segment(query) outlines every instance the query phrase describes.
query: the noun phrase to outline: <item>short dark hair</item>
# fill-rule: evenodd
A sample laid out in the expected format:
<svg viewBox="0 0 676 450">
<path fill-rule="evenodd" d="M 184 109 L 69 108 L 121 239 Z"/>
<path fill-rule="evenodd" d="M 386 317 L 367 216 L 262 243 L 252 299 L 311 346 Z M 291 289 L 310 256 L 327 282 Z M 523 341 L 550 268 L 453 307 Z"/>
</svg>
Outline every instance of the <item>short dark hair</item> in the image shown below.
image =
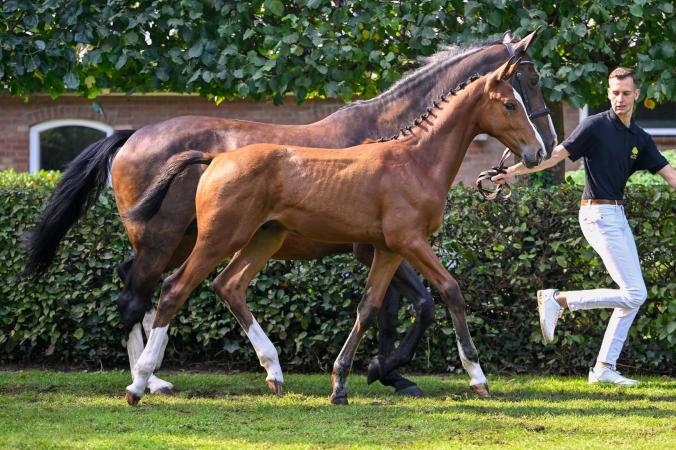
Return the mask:
<svg viewBox="0 0 676 450">
<path fill-rule="evenodd" d="M 633 69 L 624 67 L 617 67 L 610 73 L 608 79 L 616 78 L 620 80 L 631 77 L 635 86 L 638 86 L 638 79 Z"/>
</svg>

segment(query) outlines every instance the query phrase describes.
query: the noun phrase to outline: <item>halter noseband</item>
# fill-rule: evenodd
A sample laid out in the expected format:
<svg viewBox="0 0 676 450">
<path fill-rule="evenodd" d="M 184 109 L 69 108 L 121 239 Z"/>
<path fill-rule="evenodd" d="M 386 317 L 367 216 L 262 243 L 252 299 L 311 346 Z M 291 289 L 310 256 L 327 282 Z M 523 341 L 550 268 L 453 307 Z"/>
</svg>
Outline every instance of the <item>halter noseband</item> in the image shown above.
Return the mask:
<svg viewBox="0 0 676 450">
<path fill-rule="evenodd" d="M 483 187 L 483 183 L 490 180 L 493 176 L 505 173 L 505 163 L 511 152 L 508 147 L 506 148 L 498 165 L 480 173 L 476 181 L 476 187 L 485 200 L 493 200 L 497 198 L 505 200 L 511 196 L 511 190 L 507 184 L 498 184 L 494 190 L 487 189 Z M 516 87 L 522 97 L 523 102 L 529 119 L 533 119 L 547 115 L 550 115 L 550 109 L 545 105 L 544 107 L 534 111 L 531 108 L 530 100 L 523 89 L 522 80 L 522 74 L 518 70 L 515 75 Z M 510 57 L 516 56 L 511 42 L 504 43 Z M 519 61 L 519 66 L 524 65 L 532 65 L 534 68 L 534 62 L 531 60 Z M 507 188 L 506 192 L 501 194 L 503 188 Z"/>
</svg>

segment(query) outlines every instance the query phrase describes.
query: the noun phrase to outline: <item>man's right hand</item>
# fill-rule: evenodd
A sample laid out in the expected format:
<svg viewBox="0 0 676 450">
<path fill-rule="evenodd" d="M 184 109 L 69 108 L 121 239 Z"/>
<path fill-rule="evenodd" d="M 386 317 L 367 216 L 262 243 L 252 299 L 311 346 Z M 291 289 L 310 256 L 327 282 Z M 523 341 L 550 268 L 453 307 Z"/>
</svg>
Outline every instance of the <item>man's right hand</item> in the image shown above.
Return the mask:
<svg viewBox="0 0 676 450">
<path fill-rule="evenodd" d="M 539 165 L 531 168 L 527 168 L 521 163 L 510 166 L 505 169 L 506 173 L 497 175 L 491 178 L 491 181 L 499 185 L 513 182 L 517 175 L 523 175 L 540 171 L 552 167 L 569 156 L 569 152 L 563 146 L 559 144 L 553 150 L 551 157 L 543 162 Z"/>
<path fill-rule="evenodd" d="M 506 184 L 512 182 L 515 178 L 513 174 L 510 174 L 510 170 L 511 166 L 506 169 L 506 173 L 496 175 L 492 177 L 491 176 L 491 181 L 496 184 L 501 185 Z"/>
</svg>

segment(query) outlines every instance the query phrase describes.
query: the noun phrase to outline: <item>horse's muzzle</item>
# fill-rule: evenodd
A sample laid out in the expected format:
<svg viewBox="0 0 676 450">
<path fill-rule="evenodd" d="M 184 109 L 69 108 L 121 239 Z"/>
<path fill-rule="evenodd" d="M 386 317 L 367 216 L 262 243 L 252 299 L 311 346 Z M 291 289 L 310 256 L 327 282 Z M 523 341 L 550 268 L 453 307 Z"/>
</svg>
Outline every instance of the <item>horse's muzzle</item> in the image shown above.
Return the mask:
<svg viewBox="0 0 676 450">
<path fill-rule="evenodd" d="M 536 152 L 530 151 L 524 151 L 522 154 L 522 159 L 523 163 L 527 168 L 531 168 L 540 165 L 547 157 L 547 151 L 543 148 L 539 148 Z"/>
</svg>

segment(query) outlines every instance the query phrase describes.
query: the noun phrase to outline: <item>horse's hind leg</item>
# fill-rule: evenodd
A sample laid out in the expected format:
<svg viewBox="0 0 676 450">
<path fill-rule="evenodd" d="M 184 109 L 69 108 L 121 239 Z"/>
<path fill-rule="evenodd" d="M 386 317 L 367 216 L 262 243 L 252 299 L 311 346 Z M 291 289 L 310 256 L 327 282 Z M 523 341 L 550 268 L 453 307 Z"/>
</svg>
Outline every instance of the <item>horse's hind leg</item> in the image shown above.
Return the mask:
<svg viewBox="0 0 676 450">
<path fill-rule="evenodd" d="M 410 362 L 414 352 L 424 332 L 433 322 L 434 305 L 431 296 L 419 280 L 415 272 L 406 262 L 402 262 L 387 289 L 378 318 L 379 355 L 372 359 L 368 368 L 368 384 L 378 379 L 383 385 L 395 387 L 396 393 L 418 397 L 423 395 L 422 390 L 412 381 L 401 375 L 396 369 Z M 398 311 L 402 294 L 415 305 L 416 314 L 414 323 L 402 340 L 399 347 L 395 350 L 394 346 L 396 338 L 398 317 Z M 370 265 L 373 257 L 373 246 L 364 244 L 355 244 L 353 248 L 354 253 L 360 262 Z"/>
<path fill-rule="evenodd" d="M 184 261 L 189 253 L 194 243 L 194 237 L 182 238 L 178 232 L 173 235 L 174 239 L 171 246 L 167 230 L 163 231 L 164 244 L 153 247 L 137 242 L 137 252 L 133 258 L 118 266 L 118 273 L 125 276 L 124 280 L 125 286 L 118 300 L 118 305 L 126 325 L 133 324 L 127 342 L 127 349 L 132 377 L 134 368 L 144 349 L 143 329 L 149 337 L 155 314 L 152 298 L 152 294 L 164 271 L 172 266 Z M 169 395 L 173 394 L 173 384 L 152 374 L 148 380 L 148 388 L 151 393 Z M 168 335 L 163 341 L 162 348 L 158 351 L 161 357 L 168 342 Z M 176 242 L 180 242 L 175 251 Z"/>
<path fill-rule="evenodd" d="M 266 382 L 270 390 L 279 396 L 283 394 L 283 377 L 277 350 L 269 339 L 252 314 L 247 304 L 245 295 L 247 287 L 252 279 L 265 265 L 270 258 L 281 246 L 287 233 L 284 228 L 276 224 L 271 223 L 265 225 L 257 231 L 248 244 L 241 250 L 235 254 L 228 265 L 213 282 L 214 289 L 224 301 L 243 329 L 253 346 L 259 359 L 260 364 L 267 372 Z"/>
<path fill-rule="evenodd" d="M 381 345 L 381 353 L 370 362 L 368 370 L 368 381 L 371 382 L 379 378 L 383 384 L 395 385 L 398 393 L 414 396 L 421 396 L 422 392 L 416 385 L 399 374 L 396 369 L 409 363 L 424 333 L 434 321 L 434 303 L 431 295 L 421 282 L 414 270 L 407 262 L 403 261 L 395 273 L 384 302 L 396 300 L 388 298 L 393 288 L 413 303 L 416 312 L 415 321 L 401 341 L 399 346 L 395 349 L 390 348 L 385 351 Z M 379 326 L 384 330 L 392 329 L 392 335 L 396 329 L 396 320 L 398 300 L 392 305 L 384 304 L 379 317 Z M 387 331 L 381 331 L 381 342 L 385 340 L 382 336 Z M 394 336 L 386 336 L 390 339 L 394 340 Z M 383 320 L 387 313 L 389 317 Z M 390 321 L 389 325 L 386 320 Z"/>
<path fill-rule="evenodd" d="M 479 362 L 478 354 L 471 337 L 466 320 L 465 311 L 465 302 L 457 282 L 448 272 L 441 263 L 425 239 L 416 240 L 410 239 L 407 246 L 398 246 L 394 243 L 388 243 L 393 247 L 423 275 L 439 292 L 443 300 L 449 309 L 454 327 L 459 353 L 463 366 L 471 377 L 470 388 L 479 395 L 485 397 L 489 397 L 488 384 Z"/>
<path fill-rule="evenodd" d="M 332 376 L 333 390 L 330 399 L 333 404 L 347 404 L 346 382 L 358 345 L 366 330 L 377 314 L 382 304 L 384 295 L 393 275 L 401 260 L 400 256 L 392 252 L 376 249 L 363 297 L 358 306 L 357 317 L 355 324 L 334 364 Z"/>
<path fill-rule="evenodd" d="M 133 405 L 139 402 L 148 384 L 148 379 L 161 360 L 164 350 L 169 323 L 187 299 L 189 295 L 208 275 L 221 261 L 243 246 L 249 241 L 251 235 L 244 226 L 233 232 L 230 239 L 222 239 L 222 235 L 228 235 L 228 230 L 211 230 L 203 232 L 200 236 L 191 254 L 178 270 L 164 281 L 155 320 L 147 342 L 143 352 L 132 370 L 133 378 L 132 384 L 127 387 L 126 397 L 128 402 Z M 205 217 L 205 223 L 219 225 L 219 223 L 212 221 L 210 217 Z"/>
</svg>

